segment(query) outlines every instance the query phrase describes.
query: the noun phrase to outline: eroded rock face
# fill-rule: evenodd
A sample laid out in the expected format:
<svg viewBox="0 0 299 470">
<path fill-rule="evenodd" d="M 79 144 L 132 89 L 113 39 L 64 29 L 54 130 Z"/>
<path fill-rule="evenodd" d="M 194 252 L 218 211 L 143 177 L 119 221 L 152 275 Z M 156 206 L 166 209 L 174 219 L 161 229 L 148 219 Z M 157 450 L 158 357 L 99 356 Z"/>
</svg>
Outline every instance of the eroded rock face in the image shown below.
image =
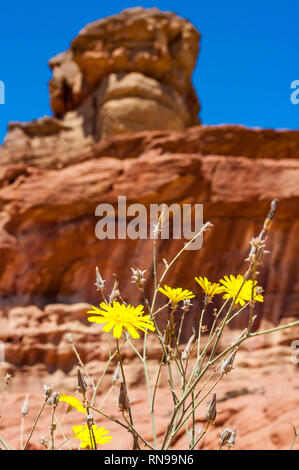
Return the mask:
<svg viewBox="0 0 299 470">
<path fill-rule="evenodd" d="M 155 129 L 182 130 L 199 122 L 198 118 L 199 104 L 191 82 L 191 75 L 194 68 L 198 52 L 199 34 L 192 24 L 172 13 L 166 13 L 154 8 L 150 9 L 134 8 L 87 25 L 72 42 L 70 50 L 51 59 L 50 66 L 54 72 L 50 85 L 51 106 L 56 117 L 63 117 L 68 111 L 75 110 L 83 118 L 86 133 L 93 136 L 97 139 L 121 133 Z"/>
</svg>

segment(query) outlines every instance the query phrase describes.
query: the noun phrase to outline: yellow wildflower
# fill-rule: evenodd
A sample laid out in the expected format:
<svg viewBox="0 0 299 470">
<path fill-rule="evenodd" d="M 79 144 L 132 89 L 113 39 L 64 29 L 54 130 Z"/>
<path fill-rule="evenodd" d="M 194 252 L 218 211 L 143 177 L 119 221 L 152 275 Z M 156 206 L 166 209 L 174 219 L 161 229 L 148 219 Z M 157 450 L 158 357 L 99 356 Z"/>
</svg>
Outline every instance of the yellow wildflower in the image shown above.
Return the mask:
<svg viewBox="0 0 299 470">
<path fill-rule="evenodd" d="M 164 284 L 164 288 L 160 287 L 159 290 L 162 293 L 166 296 L 172 301 L 173 305 L 177 305 L 178 303 L 179 302 L 188 299 L 194 298 L 195 296 L 192 291 L 187 290 L 187 289 L 183 290 L 182 288 L 172 288 Z"/>
<path fill-rule="evenodd" d="M 137 328 L 146 333 L 148 332 L 146 330 L 156 331 L 153 323 L 150 319 L 149 315 L 144 315 L 143 306 L 139 304 L 136 308 L 130 305 L 120 304 L 117 300 L 112 303 L 107 304 L 104 302 L 101 303 L 99 308 L 92 306 L 93 310 L 90 310 L 86 313 L 92 313 L 98 315 L 88 317 L 89 322 L 103 323 L 107 324 L 103 327 L 103 331 L 108 332 L 113 328 L 113 334 L 116 339 L 120 338 L 124 327 L 133 338 L 140 338 Z"/>
<path fill-rule="evenodd" d="M 205 293 L 206 296 L 210 301 L 214 295 L 224 292 L 224 287 L 222 286 L 218 283 L 213 283 L 209 281 L 206 277 L 195 277 L 196 282 L 198 283 Z"/>
<path fill-rule="evenodd" d="M 90 432 L 86 423 L 84 427 L 80 425 L 78 426 L 74 425 L 72 429 L 75 438 L 79 439 L 81 442 L 80 448 L 85 448 L 87 447 L 92 448 L 90 437 Z M 99 428 L 98 429 L 97 425 L 93 425 L 92 427 L 95 438 L 96 444 L 104 445 L 111 441 L 112 437 L 107 434 L 110 432 L 103 427 Z"/>
<path fill-rule="evenodd" d="M 225 300 L 230 298 L 235 299 L 235 304 L 239 303 L 242 307 L 246 303 L 252 299 L 252 291 L 254 286 L 254 301 L 263 302 L 263 296 L 259 293 L 262 291 L 261 287 L 257 286 L 257 281 L 254 281 L 254 285 L 252 280 L 244 280 L 243 276 L 239 274 L 236 278 L 234 275 L 224 276 L 224 279 L 220 279 L 219 283 L 223 284 L 224 288 L 225 295 L 223 297 Z M 241 291 L 239 291 L 241 287 Z"/>
<path fill-rule="evenodd" d="M 78 411 L 82 413 L 87 414 L 87 413 L 83 405 L 79 399 L 73 396 L 62 394 L 61 396 L 60 394 L 59 401 L 60 401 L 68 403 L 69 406 L 68 411 L 70 411 L 74 408 Z"/>
</svg>

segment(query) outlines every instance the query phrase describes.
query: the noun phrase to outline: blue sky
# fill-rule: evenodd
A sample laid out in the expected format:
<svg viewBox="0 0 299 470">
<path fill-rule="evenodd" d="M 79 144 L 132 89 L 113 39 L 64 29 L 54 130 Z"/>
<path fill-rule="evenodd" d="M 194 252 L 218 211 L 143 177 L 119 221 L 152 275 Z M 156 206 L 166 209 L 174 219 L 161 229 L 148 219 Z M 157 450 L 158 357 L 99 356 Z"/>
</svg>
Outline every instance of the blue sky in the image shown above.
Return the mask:
<svg viewBox="0 0 299 470">
<path fill-rule="evenodd" d="M 57 0 L 47 2 L 28 0 L 24 2 L 1 2 L 0 13 L 0 80 L 5 83 L 6 104 L 0 106 L 0 143 L 3 139 L 9 121 L 26 121 L 46 115 L 51 115 L 47 84 L 51 76 L 47 61 L 54 55 L 68 48 L 71 40 L 86 23 L 118 12 L 125 8 L 136 6 L 150 7 L 156 6 L 163 10 L 171 10 L 192 21 L 202 34 L 200 55 L 193 79 L 202 107 L 200 115 L 204 124 L 236 123 L 254 127 L 277 128 L 299 128 L 299 106 L 290 102 L 290 83 L 299 78 L 298 46 L 299 42 L 299 2 L 294 0 L 277 1 L 259 0 L 244 1 L 236 0 L 196 0 L 116 1 L 104 2 L 88 0 L 81 1 Z"/>
</svg>

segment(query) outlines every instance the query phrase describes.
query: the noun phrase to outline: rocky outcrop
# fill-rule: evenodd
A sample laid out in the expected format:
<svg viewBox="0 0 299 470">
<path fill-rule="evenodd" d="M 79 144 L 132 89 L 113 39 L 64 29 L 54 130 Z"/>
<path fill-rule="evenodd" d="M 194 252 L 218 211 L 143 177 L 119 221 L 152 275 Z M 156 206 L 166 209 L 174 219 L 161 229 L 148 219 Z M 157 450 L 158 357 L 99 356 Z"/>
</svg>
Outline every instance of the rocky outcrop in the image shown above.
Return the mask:
<svg viewBox="0 0 299 470">
<path fill-rule="evenodd" d="M 172 13 L 162 12 L 155 8 L 149 9 L 136 8 L 127 10 L 116 16 L 112 16 L 87 25 L 72 42 L 70 50 L 57 56 L 50 60 L 50 66 L 53 71 L 53 77 L 50 83 L 51 106 L 55 115 L 59 117 L 65 116 L 68 111 L 74 110 L 83 118 L 85 133 L 96 138 L 101 138 L 120 133 L 154 129 L 182 130 L 199 122 L 197 117 L 199 106 L 191 81 L 191 76 L 196 60 L 198 52 L 199 34 L 192 24 Z"/>
<path fill-rule="evenodd" d="M 104 201 L 116 206 L 119 194 L 126 196 L 128 202 L 155 203 L 204 203 L 204 219 L 213 222 L 214 228 L 205 235 L 203 249 L 197 252 L 186 252 L 166 280 L 171 284 L 194 288 L 194 275 L 205 275 L 215 280 L 225 274 L 243 272 L 250 238 L 258 233 L 271 199 L 280 198 L 279 208 L 269 240 L 270 252 L 261 271 L 260 280 L 266 292 L 265 312 L 276 324 L 283 315 L 298 316 L 298 287 L 294 281 L 298 267 L 298 226 L 299 132 L 252 130 L 236 126 L 203 126 L 191 128 L 184 134 L 173 132 L 152 132 L 114 137 L 91 145 L 89 150 L 78 150 L 70 160 L 59 160 L 61 155 L 58 145 L 53 156 L 52 166 L 48 156 L 37 153 L 27 165 L 25 153 L 20 153 L 16 163 L 8 161 L 14 150 L 13 139 L 1 149 L 4 163 L 0 171 L 1 227 L 0 249 L 3 262 L 0 271 L 1 304 L 6 305 L 35 302 L 42 306 L 50 302 L 98 301 L 94 286 L 95 265 L 99 266 L 110 288 L 113 282 L 112 273 L 120 275 L 120 288 L 128 300 L 135 302 L 140 300 L 137 290 L 132 289 L 129 276 L 131 266 L 146 269 L 149 280 L 146 289 L 150 293 L 152 267 L 151 240 L 98 240 L 95 235 L 95 207 Z M 168 259 L 183 246 L 183 240 L 163 240 L 159 246 L 159 257 Z M 48 139 L 62 140 L 62 136 L 31 136 L 27 130 L 27 138 L 32 144 L 37 138 L 41 149 L 49 153 Z M 14 125 L 12 132 L 24 132 L 24 127 Z M 31 123 L 30 128 L 42 133 L 41 128 Z M 195 304 L 193 308 L 195 317 L 199 306 Z"/>
<path fill-rule="evenodd" d="M 102 202 L 112 204 L 117 211 L 117 196 L 126 196 L 129 203 L 204 204 L 204 221 L 210 220 L 215 226 L 205 234 L 202 250 L 184 252 L 165 280 L 167 284 L 194 290 L 197 295 L 186 319 L 182 340 L 188 339 L 202 309 L 202 296 L 194 281 L 195 274 L 205 276 L 214 281 L 226 274 L 244 272 L 250 239 L 259 232 L 271 200 L 277 197 L 280 201 L 268 242 L 269 253 L 260 268 L 259 281 L 265 291 L 265 302 L 256 307 L 257 320 L 254 326 L 266 328 L 299 317 L 299 285 L 297 281 L 299 266 L 299 131 L 283 131 L 252 129 L 234 125 L 200 126 L 197 116 L 199 105 L 191 83 L 191 77 L 198 51 L 199 34 L 191 24 L 173 14 L 137 8 L 88 25 L 72 43 L 70 50 L 49 61 L 54 75 L 49 85 L 54 117 L 46 117 L 27 123 L 11 123 L 4 145 L 0 149 L 0 339 L 5 345 L 5 362 L 0 365 L 0 371 L 14 373 L 13 384 L 5 399 L 4 419 L 0 418 L 0 435 L 13 445 L 18 445 L 20 415 L 16 420 L 16 405 L 21 407 L 26 393 L 30 392 L 30 413 L 25 422 L 25 434 L 29 432 L 42 400 L 42 383 L 52 384 L 62 392 L 74 393 L 76 358 L 66 334 L 72 334 L 81 357 L 93 377 L 98 376 L 107 358 L 106 343 L 98 325 L 86 321 L 88 305 L 100 301 L 95 286 L 95 267 L 99 266 L 109 292 L 117 274 L 122 297 L 133 304 L 142 302 L 139 291 L 131 282 L 131 267 L 146 269 L 145 295 L 151 296 L 153 276 L 152 239 L 97 240 L 95 208 Z M 217 448 L 220 431 L 227 426 L 237 426 L 237 449 L 287 449 L 292 439 L 291 422 L 298 428 L 298 386 L 295 382 L 296 365 L 291 362 L 291 342 L 298 339 L 298 328 L 254 338 L 240 347 L 233 372 L 220 381 L 217 391 L 220 410 L 215 425 L 203 441 L 204 448 Z M 124 348 L 123 352 L 134 413 L 141 432 L 151 440 L 145 408 L 141 366 L 130 347 Z M 158 440 L 162 434 L 169 418 L 166 374 L 162 371 L 157 418 Z M 182 248 L 184 241 L 175 239 L 157 242 L 158 272 Z M 232 328 L 218 345 L 220 349 L 232 342 L 247 322 L 246 311 L 229 323 Z M 112 395 L 106 404 L 108 412 L 117 415 L 115 400 L 118 391 L 111 388 L 112 366 L 100 390 L 99 403 L 108 391 Z M 130 445 L 128 433 L 121 433 L 112 424 L 109 428 L 114 436 L 111 448 L 127 449 Z M 49 433 L 49 415 L 44 414 L 32 442 L 34 448 L 40 447 L 39 436 Z M 154 344 L 150 343 L 150 378 L 159 364 L 159 353 Z M 78 415 L 70 412 L 63 423 L 68 433 L 78 421 Z M 204 425 L 204 409 L 199 409 L 196 419 L 199 426 Z M 184 437 L 179 435 L 175 447 L 186 448 Z M 212 317 L 210 311 L 204 320 L 208 327 Z M 162 293 L 157 300 L 157 305 L 162 304 Z M 161 311 L 158 321 L 163 322 L 164 318 Z"/>
</svg>

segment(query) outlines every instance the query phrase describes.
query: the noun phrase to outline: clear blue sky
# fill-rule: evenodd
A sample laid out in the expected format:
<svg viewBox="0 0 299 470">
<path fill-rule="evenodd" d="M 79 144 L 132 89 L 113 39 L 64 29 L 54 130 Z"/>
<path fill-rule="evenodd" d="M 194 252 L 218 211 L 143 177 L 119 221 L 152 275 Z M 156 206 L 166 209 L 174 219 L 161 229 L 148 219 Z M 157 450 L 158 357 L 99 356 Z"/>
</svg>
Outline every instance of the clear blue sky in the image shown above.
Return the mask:
<svg viewBox="0 0 299 470">
<path fill-rule="evenodd" d="M 171 10 L 192 21 L 202 34 L 201 48 L 197 68 L 192 78 L 202 104 L 201 119 L 205 124 L 235 123 L 268 128 L 299 128 L 299 106 L 290 103 L 290 83 L 299 78 L 299 2 L 294 0 L 275 1 L 265 0 L 222 0 L 206 1 L 174 0 L 132 1 L 54 0 L 47 2 L 28 0 L 24 2 L 1 1 L 0 15 L 0 80 L 6 84 L 6 105 L 0 105 L 0 143 L 6 133 L 7 123 L 12 120 L 25 121 L 50 114 L 47 83 L 52 76 L 46 62 L 54 55 L 68 48 L 70 41 L 86 23 L 118 12 L 125 8 L 136 6 L 150 7 L 156 6 L 163 10 Z"/>
</svg>

